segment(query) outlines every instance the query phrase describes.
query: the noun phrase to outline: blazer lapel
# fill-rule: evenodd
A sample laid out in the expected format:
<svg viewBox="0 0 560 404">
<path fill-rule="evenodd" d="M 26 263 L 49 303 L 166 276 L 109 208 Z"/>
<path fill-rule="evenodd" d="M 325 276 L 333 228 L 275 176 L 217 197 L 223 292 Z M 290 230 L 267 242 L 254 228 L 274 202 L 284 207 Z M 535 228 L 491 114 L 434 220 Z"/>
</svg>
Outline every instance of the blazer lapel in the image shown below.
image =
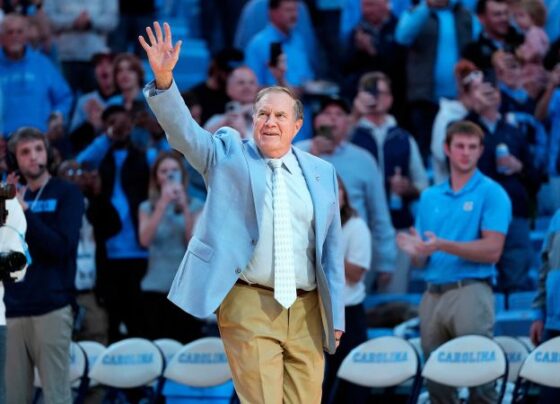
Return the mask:
<svg viewBox="0 0 560 404">
<path fill-rule="evenodd" d="M 324 194 L 321 183 L 325 179 L 320 177 L 317 167 L 304 153 L 296 147 L 293 147 L 292 149 L 297 158 L 301 168 L 309 190 L 313 204 L 314 209 L 314 213 L 316 248 L 318 253 L 322 250 L 321 246 L 324 240 L 324 231 L 326 224 L 326 214 L 327 210 L 325 208 L 326 200 L 323 198 Z"/>
</svg>

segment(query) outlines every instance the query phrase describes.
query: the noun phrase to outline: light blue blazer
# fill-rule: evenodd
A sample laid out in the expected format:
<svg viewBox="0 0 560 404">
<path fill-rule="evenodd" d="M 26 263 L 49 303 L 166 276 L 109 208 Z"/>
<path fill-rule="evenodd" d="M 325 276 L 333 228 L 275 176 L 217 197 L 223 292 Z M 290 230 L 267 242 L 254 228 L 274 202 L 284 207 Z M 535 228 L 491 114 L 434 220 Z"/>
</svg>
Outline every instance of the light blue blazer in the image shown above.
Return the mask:
<svg viewBox="0 0 560 404">
<path fill-rule="evenodd" d="M 168 91 L 156 92 L 153 81 L 144 90 L 147 101 L 165 132 L 172 147 L 182 153 L 190 163 L 204 178 L 208 193 L 205 205 L 169 293 L 169 299 L 184 310 L 198 317 L 205 317 L 215 312 L 250 261 L 258 239 L 266 189 L 266 163 L 253 141 L 240 141 L 237 132 L 227 127 L 221 128 L 213 135 L 199 126 L 192 118 L 175 84 Z M 344 306 L 343 293 L 345 284 L 337 181 L 335 171 L 332 165 L 295 147 L 293 151 L 303 172 L 313 202 L 316 243 L 316 257 L 315 264 L 317 285 L 320 298 L 324 333 L 324 346 L 328 352 L 333 353 L 335 349 L 334 329 L 344 330 Z"/>
</svg>

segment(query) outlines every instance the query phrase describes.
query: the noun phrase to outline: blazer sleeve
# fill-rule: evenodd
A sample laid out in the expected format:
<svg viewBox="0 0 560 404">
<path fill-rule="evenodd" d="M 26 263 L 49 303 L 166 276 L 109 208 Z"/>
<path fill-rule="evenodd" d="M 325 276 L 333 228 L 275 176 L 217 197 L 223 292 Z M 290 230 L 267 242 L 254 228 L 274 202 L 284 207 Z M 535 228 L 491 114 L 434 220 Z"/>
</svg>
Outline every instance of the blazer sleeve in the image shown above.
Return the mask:
<svg viewBox="0 0 560 404">
<path fill-rule="evenodd" d="M 222 150 L 227 152 L 229 136 L 214 136 L 206 130 L 200 127 L 192 117 L 180 94 L 175 82 L 166 90 L 156 90 L 154 80 L 144 87 L 144 95 L 150 107 L 164 131 L 171 146 L 183 154 L 192 166 L 205 177 L 211 168 L 217 161 L 218 155 Z M 221 128 L 215 135 L 227 134 L 227 129 Z"/>
</svg>

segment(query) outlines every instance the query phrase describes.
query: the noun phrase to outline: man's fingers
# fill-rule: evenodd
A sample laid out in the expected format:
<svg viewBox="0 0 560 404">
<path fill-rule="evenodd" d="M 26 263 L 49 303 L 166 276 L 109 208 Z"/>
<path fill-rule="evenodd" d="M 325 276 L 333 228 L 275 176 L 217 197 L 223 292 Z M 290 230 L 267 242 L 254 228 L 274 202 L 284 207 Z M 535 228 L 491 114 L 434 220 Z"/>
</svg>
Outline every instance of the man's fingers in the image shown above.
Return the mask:
<svg viewBox="0 0 560 404">
<path fill-rule="evenodd" d="M 175 45 L 173 49 L 173 53 L 174 57 L 178 58 L 182 44 L 182 42 L 180 39 Z"/>
<path fill-rule="evenodd" d="M 140 44 L 146 52 L 148 52 L 150 48 L 150 47 L 146 41 L 145 41 L 144 37 L 140 35 L 138 38 Z"/>
<path fill-rule="evenodd" d="M 156 35 L 156 37 L 159 43 L 163 42 L 163 35 L 161 27 L 159 23 L 160 22 L 155 21 L 154 24 L 155 31 Z"/>
<path fill-rule="evenodd" d="M 166 44 L 171 48 L 173 46 L 172 43 L 172 36 L 170 27 L 168 23 L 166 21 L 164 24 L 164 29 L 165 35 L 164 39 Z"/>
<path fill-rule="evenodd" d="M 147 27 L 146 30 L 148 37 L 150 40 L 150 44 L 151 46 L 155 46 L 157 43 L 156 39 L 152 30 L 151 27 Z"/>
</svg>

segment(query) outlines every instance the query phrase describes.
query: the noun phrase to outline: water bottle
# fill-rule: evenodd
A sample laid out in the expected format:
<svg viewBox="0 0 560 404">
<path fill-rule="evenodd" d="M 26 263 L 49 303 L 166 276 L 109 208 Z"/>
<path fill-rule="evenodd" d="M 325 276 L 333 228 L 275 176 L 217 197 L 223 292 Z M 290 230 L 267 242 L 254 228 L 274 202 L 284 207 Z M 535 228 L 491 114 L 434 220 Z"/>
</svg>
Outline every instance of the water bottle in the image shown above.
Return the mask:
<svg viewBox="0 0 560 404">
<path fill-rule="evenodd" d="M 390 192 L 389 201 L 389 206 L 390 210 L 396 211 L 401 210 L 403 206 L 403 202 L 401 196 L 399 195 L 395 192 L 391 190 Z M 397 166 L 396 168 L 395 166 L 395 173 L 394 175 L 400 178 L 401 174 L 401 168 Z"/>
<path fill-rule="evenodd" d="M 496 150 L 496 160 L 497 172 L 502 174 L 506 174 L 510 173 L 508 167 L 504 166 L 499 163 L 499 160 L 504 157 L 506 157 L 510 154 L 508 146 L 504 143 L 501 143 L 497 145 Z"/>
</svg>

